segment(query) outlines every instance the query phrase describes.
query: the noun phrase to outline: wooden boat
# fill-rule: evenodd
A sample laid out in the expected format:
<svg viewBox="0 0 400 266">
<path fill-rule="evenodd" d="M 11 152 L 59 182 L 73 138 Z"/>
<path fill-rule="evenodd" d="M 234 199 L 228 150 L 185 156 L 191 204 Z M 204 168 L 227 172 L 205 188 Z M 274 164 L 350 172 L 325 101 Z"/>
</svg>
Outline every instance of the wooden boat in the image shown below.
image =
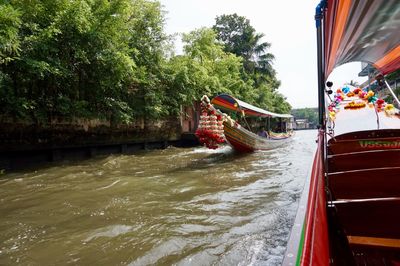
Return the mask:
<svg viewBox="0 0 400 266">
<path fill-rule="evenodd" d="M 256 117 L 269 118 L 274 117 L 291 120 L 293 115 L 287 114 L 279 114 L 267 111 L 237 99 L 227 94 L 220 94 L 212 99 L 210 103 L 207 97 L 203 97 L 202 102 L 203 110 L 203 114 L 212 113 L 221 117 L 221 120 L 223 124 L 223 139 L 234 148 L 237 152 L 252 152 L 258 150 L 264 150 L 273 149 L 286 143 L 293 134 L 290 122 L 284 126 L 287 130 L 283 133 L 279 133 L 269 132 L 268 137 L 262 137 L 247 129 L 242 125 L 225 114 L 226 113 L 236 113 L 244 117 Z M 211 145 L 212 148 L 216 148 L 216 145 Z M 202 126 L 200 121 L 200 131 Z"/>
<path fill-rule="evenodd" d="M 299 203 L 299 207 L 288 243 L 283 265 L 400 265 L 400 121 L 399 110 L 392 104 L 366 90 L 343 87 L 334 92 L 334 97 L 329 96 L 332 84 L 328 82 L 324 85 L 333 68 L 349 61 L 362 61 L 371 63 L 379 73 L 378 82 L 393 95 L 395 105 L 399 107 L 400 103 L 384 77 L 388 74 L 400 68 L 400 1 L 383 0 L 369 1 L 341 0 L 324 0 L 317 6 L 316 20 L 318 43 L 319 132 L 317 148 L 311 170 Z"/>
</svg>

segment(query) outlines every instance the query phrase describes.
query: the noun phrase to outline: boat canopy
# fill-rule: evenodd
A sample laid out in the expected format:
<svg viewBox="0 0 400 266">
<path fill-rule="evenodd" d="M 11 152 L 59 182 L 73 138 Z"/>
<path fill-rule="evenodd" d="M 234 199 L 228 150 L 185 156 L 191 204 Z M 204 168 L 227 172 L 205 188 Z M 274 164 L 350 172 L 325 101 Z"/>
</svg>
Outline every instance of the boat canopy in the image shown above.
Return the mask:
<svg viewBox="0 0 400 266">
<path fill-rule="evenodd" d="M 360 61 L 369 63 L 375 67 L 381 74 L 385 75 L 394 71 L 400 68 L 400 0 L 377 0 L 371 1 L 349 0 L 322 0 L 319 7 L 324 6 L 324 33 L 325 67 L 324 71 L 326 79 L 335 67 L 353 61 Z"/>
<path fill-rule="evenodd" d="M 292 118 L 293 116 L 289 114 L 279 114 L 267 111 L 237 99 L 227 94 L 220 94 L 212 99 L 211 103 L 215 106 L 214 107 L 219 109 L 224 110 L 239 112 L 243 111 L 246 116 L 263 117 L 269 117 L 288 118 Z"/>
</svg>

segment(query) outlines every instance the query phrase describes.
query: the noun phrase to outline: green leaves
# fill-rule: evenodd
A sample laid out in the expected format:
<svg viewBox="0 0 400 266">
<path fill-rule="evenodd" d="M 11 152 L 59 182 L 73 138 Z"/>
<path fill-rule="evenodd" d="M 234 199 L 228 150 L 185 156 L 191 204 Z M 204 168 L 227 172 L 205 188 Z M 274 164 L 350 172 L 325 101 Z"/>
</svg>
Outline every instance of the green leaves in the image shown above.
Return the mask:
<svg viewBox="0 0 400 266">
<path fill-rule="evenodd" d="M 292 111 L 292 115 L 297 119 L 308 119 L 309 122 L 315 125 L 319 124 L 318 123 L 318 109 L 316 108 L 302 108 L 298 109 L 293 109 Z"/>
<path fill-rule="evenodd" d="M 226 51 L 234 54 L 244 59 L 244 66 L 247 72 L 252 74 L 255 70 L 268 71 L 264 68 L 272 68 L 271 64 L 274 59 L 273 55 L 268 53 L 267 52 L 271 44 L 267 42 L 260 42 L 264 35 L 260 33 L 256 33 L 256 30 L 250 25 L 250 21 L 244 17 L 236 15 L 236 13 L 231 15 L 224 15 L 216 17 L 216 24 L 212 27 L 217 34 L 217 39 L 223 43 Z M 271 72 L 271 69 L 267 70 Z"/>
<path fill-rule="evenodd" d="M 18 37 L 18 34 L 21 23 L 20 12 L 14 8 L 9 4 L 0 5 L 0 64 L 7 64 L 17 58 L 20 51 L 20 41 Z"/>
<path fill-rule="evenodd" d="M 242 79 L 247 85 L 234 92 L 235 96 L 249 102 L 266 109 L 280 113 L 288 113 L 291 107 L 283 96 L 276 91 L 281 84 L 276 77 L 276 73 L 273 67 L 274 55 L 267 52 L 271 45 L 269 42 L 261 42 L 264 35 L 260 33 L 256 33 L 256 30 L 250 25 L 250 21 L 244 17 L 233 14 L 231 15 L 224 15 L 216 17 L 216 22 L 213 28 L 219 41 L 224 45 L 225 52 L 234 54 L 242 59 Z"/>
<path fill-rule="evenodd" d="M 241 77 L 242 59 L 230 53 L 224 52 L 223 47 L 216 39 L 216 35 L 213 30 L 206 28 L 202 28 L 183 35 L 184 49 L 184 55 L 176 57 L 170 60 L 170 64 L 174 78 L 173 87 L 178 93 L 173 97 L 179 97 L 183 101 L 180 103 L 188 105 L 193 103 L 193 101 L 200 99 L 202 95 L 206 94 L 210 96 L 220 93 L 228 93 L 236 95 L 240 95 L 239 90 L 246 86 Z M 185 93 L 187 97 L 182 97 Z M 250 89 L 249 85 L 246 89 Z"/>
<path fill-rule="evenodd" d="M 12 63 L 3 68 L 3 72 L 8 81 L 0 84 L 8 89 L 6 95 L 9 99 L 6 103 L 12 104 L 22 99 L 37 101 L 36 108 L 22 108 L 28 117 L 36 113 L 47 114 L 47 116 L 61 116 L 66 118 L 78 115 L 97 117 L 109 117 L 109 113 L 115 113 L 115 117 L 122 117 L 121 121 L 126 122 L 132 119 L 132 112 L 126 97 L 128 88 L 135 79 L 137 65 L 132 56 L 137 48 L 128 43 L 135 34 L 132 24 L 128 23 L 129 18 L 141 15 L 135 7 L 135 1 L 123 0 L 110 1 L 98 0 L 77 0 L 73 1 L 61 0 L 25 1 L 23 0 L 0 6 L 0 22 L 8 27 L 0 27 L 0 49 L 1 63 Z M 115 99 L 114 105 L 105 104 L 107 97 Z M 13 106 L 1 106 L 3 110 L 12 110 Z"/>
<path fill-rule="evenodd" d="M 266 52 L 271 44 L 260 41 L 263 35 L 257 34 L 247 19 L 236 15 L 222 16 L 213 29 L 202 28 L 183 35 L 184 55 L 173 56 L 171 38 L 164 33 L 164 13 L 159 2 L 150 0 L 19 0 L 0 5 L 0 114 L 17 119 L 31 120 L 37 123 L 45 123 L 54 118 L 72 119 L 77 118 L 96 118 L 107 119 L 113 123 L 130 123 L 137 118 L 154 119 L 179 115 L 182 105 L 190 105 L 204 94 L 211 96 L 221 93 L 229 93 L 241 99 L 272 109 L 278 104 L 283 106 L 281 110 L 286 110 L 284 98 L 274 92 L 280 86 L 272 67 L 273 55 Z"/>
</svg>

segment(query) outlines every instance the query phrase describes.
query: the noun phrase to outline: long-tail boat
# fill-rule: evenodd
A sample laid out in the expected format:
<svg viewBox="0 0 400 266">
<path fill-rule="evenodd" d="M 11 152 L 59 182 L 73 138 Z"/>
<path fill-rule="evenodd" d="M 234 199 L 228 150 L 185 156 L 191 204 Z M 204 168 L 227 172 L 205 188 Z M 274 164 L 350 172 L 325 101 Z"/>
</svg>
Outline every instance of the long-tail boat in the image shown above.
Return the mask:
<svg viewBox="0 0 400 266">
<path fill-rule="evenodd" d="M 270 131 L 263 136 L 251 131 L 251 127 L 246 121 L 245 117 L 270 118 L 277 118 L 290 120 L 294 117 L 289 114 L 277 114 L 257 107 L 247 103 L 227 94 L 221 94 L 210 100 L 206 96 L 202 98 L 201 107 L 202 105 L 202 113 L 200 120 L 199 127 L 196 134 L 199 138 L 200 142 L 205 143 L 208 148 L 218 148 L 217 144 L 225 141 L 233 147 L 236 151 L 245 153 L 260 150 L 269 150 L 280 146 L 287 142 L 293 134 L 291 123 L 284 123 L 284 132 L 278 133 Z M 236 114 L 244 119 L 241 119 L 245 125 L 242 125 L 230 117 L 228 113 Z"/>
<path fill-rule="evenodd" d="M 318 144 L 313 163 L 300 200 L 298 210 L 288 243 L 283 265 L 400 265 L 400 118 L 398 108 L 400 103 L 385 77 L 400 68 L 400 1 L 396 0 L 324 0 L 317 6 L 315 15 L 317 31 L 318 76 L 319 124 Z M 374 91 L 364 88 L 352 88 L 344 86 L 332 91 L 332 83 L 328 81 L 328 76 L 335 67 L 351 61 L 367 62 L 376 68 L 379 90 Z M 386 89 L 390 97 L 381 96 Z"/>
</svg>

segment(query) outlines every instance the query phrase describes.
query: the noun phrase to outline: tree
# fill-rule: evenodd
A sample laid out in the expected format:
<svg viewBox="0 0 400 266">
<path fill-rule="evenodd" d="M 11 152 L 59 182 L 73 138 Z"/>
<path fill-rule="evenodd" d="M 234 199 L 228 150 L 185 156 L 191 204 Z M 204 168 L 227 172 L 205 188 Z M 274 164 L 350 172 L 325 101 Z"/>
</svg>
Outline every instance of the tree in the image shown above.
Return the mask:
<svg viewBox="0 0 400 266">
<path fill-rule="evenodd" d="M 1 42 L 0 51 L 0 64 L 5 65 L 11 61 L 15 59 L 20 51 L 20 44 L 18 36 L 19 29 L 21 25 L 20 12 L 9 4 L 0 5 L 0 25 L 3 25 L 0 29 L 0 44 Z"/>
<path fill-rule="evenodd" d="M 163 15 L 159 2 L 144 0 L 117 0 L 113 1 L 93 0 L 51 0 L 35 1 L 21 0 L 0 6 L 0 20 L 3 26 L 0 30 L 0 80 L 1 112 L 22 119 L 29 119 L 36 123 L 44 123 L 55 117 L 73 118 L 78 117 L 88 117 L 108 119 L 117 122 L 129 123 L 133 118 L 145 115 L 162 116 L 162 96 L 165 90 L 161 85 L 163 66 L 165 60 L 163 44 L 167 39 L 163 29 Z"/>
<path fill-rule="evenodd" d="M 20 42 L 18 35 L 21 24 L 21 13 L 10 4 L 0 5 L 0 26 L 1 24 L 0 33 L 0 112 L 4 115 L 11 115 L 14 113 L 19 113 L 22 105 L 15 100 L 16 96 L 15 96 L 17 88 L 14 85 L 12 81 L 13 73 L 7 72 L 8 68 L 13 61 L 18 58 L 21 49 Z"/>
<path fill-rule="evenodd" d="M 168 51 L 163 48 L 168 46 L 169 38 L 164 31 L 164 18 L 160 3 L 146 0 L 135 0 L 132 5 L 134 10 L 131 14 L 128 22 L 129 28 L 129 46 L 132 50 L 131 55 L 138 69 L 134 82 L 130 83 L 129 96 L 129 100 L 135 116 L 140 117 L 146 117 L 145 121 L 148 119 L 157 119 L 165 116 L 169 114 L 168 108 L 164 106 L 167 88 L 165 79 L 169 79 L 165 76 L 166 54 Z"/>
<path fill-rule="evenodd" d="M 268 53 L 271 43 L 261 41 L 264 36 L 262 33 L 257 33 L 255 29 L 250 25 L 250 21 L 244 17 L 233 14 L 231 15 L 224 15 L 216 17 L 216 22 L 212 29 L 217 33 L 217 38 L 224 46 L 224 50 L 229 53 L 232 53 L 242 58 L 243 66 L 242 79 L 252 84 L 252 89 L 248 92 L 246 97 L 249 102 L 272 111 L 281 112 L 289 112 L 291 108 L 284 97 L 277 91 L 280 85 L 280 81 L 276 77 L 276 73 L 273 67 L 274 54 Z"/>
<path fill-rule="evenodd" d="M 265 35 L 261 33 L 256 33 L 255 29 L 250 25 L 250 21 L 244 17 L 236 15 L 236 13 L 231 15 L 224 15 L 216 17 L 216 24 L 212 27 L 217 34 L 217 39 L 223 43 L 227 52 L 233 53 L 243 58 L 244 67 L 247 73 L 251 73 L 258 72 L 274 76 L 275 72 L 272 65 L 274 58 L 274 56 L 266 51 L 270 48 L 271 44 L 267 42 L 261 42 L 261 40 Z"/>
<path fill-rule="evenodd" d="M 267 53 L 269 43 L 261 43 L 262 34 L 257 34 L 247 20 L 234 14 L 226 18 L 238 22 L 238 27 L 243 29 L 245 41 L 239 42 L 239 34 L 233 39 L 238 41 L 239 48 L 233 45 L 234 51 L 226 51 L 230 46 L 221 43 L 212 29 L 203 28 L 184 35 L 185 53 L 181 56 L 173 56 L 170 50 L 170 38 L 164 33 L 164 14 L 158 1 L 146 0 L 117 0 L 113 1 L 97 0 L 20 0 L 0 5 L 0 110 L 0 116 L 40 124 L 51 122 L 55 119 L 96 118 L 108 120 L 112 123 L 128 123 L 138 118 L 153 120 L 179 114 L 180 106 L 191 104 L 205 94 L 212 96 L 218 93 L 226 92 L 251 103 L 278 110 L 283 98 L 275 93 L 280 83 L 273 72 L 267 69 L 272 67 L 273 56 Z"/>
<path fill-rule="evenodd" d="M 168 94 L 171 99 L 175 99 L 182 104 L 191 104 L 195 101 L 200 99 L 202 95 L 206 94 L 212 96 L 221 93 L 229 93 L 245 99 L 251 90 L 251 86 L 249 82 L 242 80 L 240 71 L 242 67 L 242 62 L 241 58 L 229 53 L 224 52 L 222 45 L 217 42 L 215 34 L 212 29 L 202 28 L 183 35 L 184 51 L 184 55 L 175 57 L 170 60 L 169 71 L 172 78 L 170 81 L 171 86 Z"/>
<path fill-rule="evenodd" d="M 315 124 L 313 125 L 317 125 L 318 123 L 318 109 L 316 108 L 302 108 L 298 109 L 294 109 L 292 110 L 292 114 L 295 118 L 296 119 L 308 119 L 309 122 Z"/>
</svg>

